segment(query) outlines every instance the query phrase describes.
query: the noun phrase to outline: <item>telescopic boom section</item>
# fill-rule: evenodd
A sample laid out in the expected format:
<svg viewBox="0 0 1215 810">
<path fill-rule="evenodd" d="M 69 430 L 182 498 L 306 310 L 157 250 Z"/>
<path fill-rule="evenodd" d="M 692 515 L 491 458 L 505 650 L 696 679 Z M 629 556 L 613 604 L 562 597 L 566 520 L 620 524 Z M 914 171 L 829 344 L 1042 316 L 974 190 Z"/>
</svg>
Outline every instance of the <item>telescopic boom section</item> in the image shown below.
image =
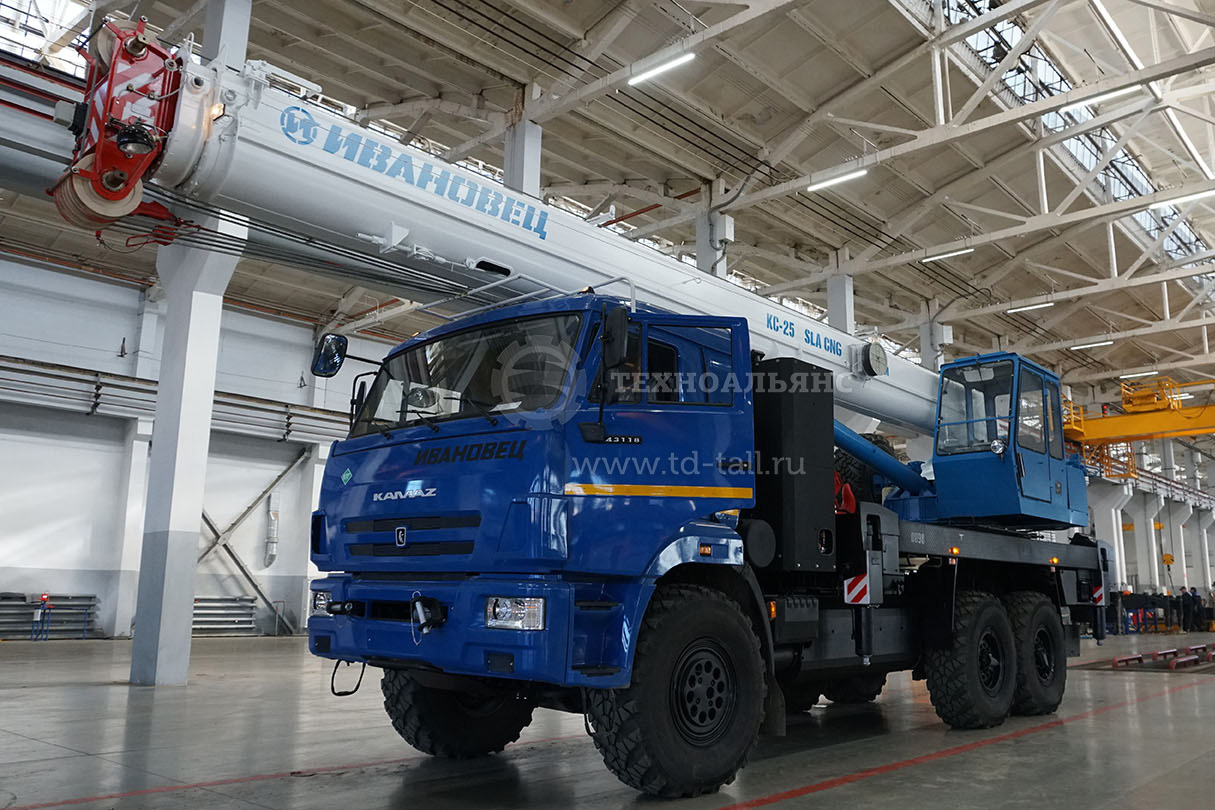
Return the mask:
<svg viewBox="0 0 1215 810">
<path fill-rule="evenodd" d="M 836 446 L 869 466 L 912 495 L 919 495 L 931 490 L 932 485 L 926 478 L 837 420 L 834 424 L 834 442 Z"/>
<path fill-rule="evenodd" d="M 167 135 L 173 124 L 182 74 L 180 59 L 163 46 L 142 20 L 122 23 L 106 20 L 80 50 L 88 66 L 87 85 L 85 93 L 86 116 L 73 116 L 73 131 L 77 138 L 72 164 L 51 192 L 59 212 L 68 222 L 81 227 L 102 227 L 134 212 L 142 202 L 144 181 L 155 169 L 161 157 Z"/>
<path fill-rule="evenodd" d="M 769 357 L 795 357 L 833 372 L 837 402 L 850 410 L 925 433 L 934 427 L 937 376 L 858 338 L 608 230 L 597 228 L 568 212 L 508 188 L 468 167 L 450 164 L 307 100 L 321 90 L 306 80 L 256 60 L 239 68 L 178 59 L 139 23 L 128 26 L 107 22 L 89 45 L 88 126 L 79 132 L 71 172 L 58 180 L 54 194 L 63 216 L 77 225 L 98 228 L 137 210 L 146 182 L 174 200 L 174 215 L 188 221 L 192 204 L 248 217 L 251 242 L 290 232 L 331 245 L 334 272 L 427 304 L 494 282 L 502 298 L 602 286 L 625 275 L 640 301 L 681 314 L 740 315 L 748 320 L 752 348 Z M 348 256 L 374 256 L 374 269 Z"/>
</svg>

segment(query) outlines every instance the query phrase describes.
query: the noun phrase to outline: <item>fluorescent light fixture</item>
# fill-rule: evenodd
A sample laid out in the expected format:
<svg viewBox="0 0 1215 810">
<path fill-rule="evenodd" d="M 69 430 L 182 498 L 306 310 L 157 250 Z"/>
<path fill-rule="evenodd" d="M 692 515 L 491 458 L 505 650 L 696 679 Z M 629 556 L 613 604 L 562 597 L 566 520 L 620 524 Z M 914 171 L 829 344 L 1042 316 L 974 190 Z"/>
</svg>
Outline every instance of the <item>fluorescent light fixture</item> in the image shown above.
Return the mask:
<svg viewBox="0 0 1215 810">
<path fill-rule="evenodd" d="M 1193 399 L 1196 396 L 1192 393 L 1187 393 L 1182 393 L 1172 397 L 1177 400 Z"/>
<path fill-rule="evenodd" d="M 920 260 L 923 263 L 928 263 L 975 252 L 975 247 L 961 249 L 959 250 L 927 257 Z"/>
<path fill-rule="evenodd" d="M 858 178 L 867 174 L 867 169 L 862 169 L 808 185 L 806 192 L 813 192 Z"/>
<path fill-rule="evenodd" d="M 628 80 L 628 85 L 635 85 L 645 81 L 676 67 L 691 61 L 695 58 L 695 52 L 687 52 L 666 63 L 659 65 L 633 77 Z"/>
<path fill-rule="evenodd" d="M 1158 375 L 1159 372 L 1155 371 L 1143 371 L 1145 372 L 1140 372 L 1124 374 L 1119 376 L 1119 379 L 1128 379 Z"/>
<path fill-rule="evenodd" d="M 1068 347 L 1072 350 L 1081 350 L 1112 345 L 1115 341 L 1111 340 L 1105 340 L 1096 342 Z"/>
<path fill-rule="evenodd" d="M 1022 312 L 1052 307 L 1055 305 L 1055 302 L 1046 302 L 1041 303 L 1016 307 L 1007 310 L 1007 314 L 1012 314 Z"/>
<path fill-rule="evenodd" d="M 1061 113 L 1072 111 L 1087 106 L 1104 102 L 1113 99 L 1129 95 L 1139 91 L 1143 86 L 1138 84 L 1133 86 L 1110 92 L 1076 102 L 1060 109 Z"/>
<path fill-rule="evenodd" d="M 1208 190 L 1208 191 L 1196 193 L 1178 198 L 1157 202 L 1150 205 L 1148 210 L 1154 210 L 1177 205 L 1188 202 L 1213 196 L 1215 196 L 1215 190 Z"/>
</svg>

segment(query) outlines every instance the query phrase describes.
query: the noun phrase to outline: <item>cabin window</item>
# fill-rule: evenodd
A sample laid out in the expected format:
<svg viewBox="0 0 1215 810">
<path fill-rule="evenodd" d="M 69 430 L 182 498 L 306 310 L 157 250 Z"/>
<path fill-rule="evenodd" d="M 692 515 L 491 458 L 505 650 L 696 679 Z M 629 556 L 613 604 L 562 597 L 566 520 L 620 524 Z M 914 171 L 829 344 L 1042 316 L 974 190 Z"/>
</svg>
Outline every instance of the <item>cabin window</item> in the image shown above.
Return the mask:
<svg viewBox="0 0 1215 810">
<path fill-rule="evenodd" d="M 942 372 L 937 431 L 937 452 L 946 455 L 990 450 L 990 443 L 997 438 L 1007 441 L 1009 434 L 1009 416 L 1013 378 L 1013 364 L 1008 359 L 994 362 L 951 367 Z"/>
<path fill-rule="evenodd" d="M 1032 452 L 1046 453 L 1045 410 L 1042 379 L 1038 374 L 1023 368 L 1020 373 L 1019 382 L 1018 434 L 1017 439 L 1018 446 Z"/>
</svg>

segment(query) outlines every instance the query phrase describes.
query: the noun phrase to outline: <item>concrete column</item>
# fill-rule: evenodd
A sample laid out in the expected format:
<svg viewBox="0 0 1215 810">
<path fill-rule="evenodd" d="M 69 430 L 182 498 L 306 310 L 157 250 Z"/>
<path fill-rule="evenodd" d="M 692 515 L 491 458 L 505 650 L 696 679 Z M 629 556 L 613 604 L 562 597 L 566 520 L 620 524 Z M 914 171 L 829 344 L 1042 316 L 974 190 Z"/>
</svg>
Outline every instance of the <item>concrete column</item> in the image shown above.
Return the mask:
<svg viewBox="0 0 1215 810">
<path fill-rule="evenodd" d="M 1134 493 L 1130 483 L 1117 484 L 1101 481 L 1092 481 L 1087 488 L 1088 499 L 1093 513 L 1093 524 L 1096 538 L 1110 544 L 1114 551 L 1114 579 L 1120 586 L 1128 581 L 1123 529 L 1122 510 L 1131 499 Z"/>
<path fill-rule="evenodd" d="M 157 268 L 166 296 L 161 370 L 150 461 L 148 492 L 141 560 L 130 680 L 135 684 L 184 685 L 188 674 L 193 595 L 218 352 L 223 293 L 236 266 L 237 257 L 172 244 L 158 249 Z M 240 240 L 247 236 L 246 226 L 210 217 L 200 224 Z"/>
<path fill-rule="evenodd" d="M 1194 579 L 1193 585 L 1199 588 L 1205 597 L 1209 590 L 1215 587 L 1215 573 L 1212 569 L 1212 562 L 1210 553 L 1209 530 L 1215 522 L 1215 510 L 1202 510 L 1196 512 L 1193 519 L 1195 532 L 1197 536 L 1200 553 L 1201 569 Z"/>
<path fill-rule="evenodd" d="M 1190 516 L 1193 510 L 1192 504 L 1172 500 L 1167 506 L 1162 519 L 1167 544 L 1162 543 L 1162 547 L 1174 556 L 1176 570 L 1171 572 L 1173 577 L 1173 584 L 1176 585 L 1179 577 L 1182 586 L 1188 587 L 1188 578 L 1184 523 Z M 1175 442 L 1170 439 L 1162 439 L 1161 444 L 1162 472 L 1164 476 L 1175 482 L 1184 483 L 1184 477 L 1178 463 Z"/>
<path fill-rule="evenodd" d="M 1174 586 L 1179 584 L 1188 588 L 1189 582 L 1186 553 L 1184 523 L 1192 516 L 1193 504 L 1179 501 L 1169 501 L 1160 520 L 1164 523 L 1164 536 L 1168 540 L 1162 544 L 1165 551 L 1173 554 L 1175 559 L 1172 574 Z"/>
<path fill-rule="evenodd" d="M 201 54 L 205 62 L 221 58 L 223 64 L 238 69 L 242 69 L 247 56 L 248 42 L 251 19 L 252 0 L 207 0 L 204 22 L 204 33 Z"/>
<path fill-rule="evenodd" d="M 953 340 L 953 331 L 952 326 L 942 325 L 935 320 L 940 307 L 939 302 L 934 300 L 929 303 L 926 313 L 928 320 L 919 327 L 920 341 L 921 365 L 928 370 L 936 372 L 944 362 L 944 346 L 951 344 Z"/>
<path fill-rule="evenodd" d="M 856 333 L 856 324 L 854 302 L 854 277 L 850 275 L 837 275 L 828 277 L 827 284 L 827 317 L 829 325 L 851 335 Z"/>
<path fill-rule="evenodd" d="M 1132 499 L 1129 511 L 1132 517 L 1136 547 L 1136 559 L 1135 572 L 1140 589 L 1159 590 L 1161 583 L 1159 557 L 1159 548 L 1154 524 L 1157 516 L 1164 508 L 1164 496 L 1145 492 Z"/>
<path fill-rule="evenodd" d="M 719 178 L 710 183 L 705 189 L 706 208 L 696 217 L 696 247 L 697 267 L 702 272 L 721 277 L 726 277 L 725 251 L 727 245 L 733 238 L 733 217 L 711 209 L 723 199 L 725 191 L 724 181 Z"/>
<path fill-rule="evenodd" d="M 125 440 L 124 474 L 118 501 L 126 507 L 119 527 L 120 551 L 117 567 L 118 579 L 112 604 L 103 605 L 100 621 L 102 629 L 106 636 L 130 637 L 134 615 L 145 516 L 149 455 L 153 426 L 152 419 L 137 418 L 128 422 Z"/>
<path fill-rule="evenodd" d="M 519 121 L 508 128 L 505 134 L 504 151 L 504 184 L 509 188 L 536 198 L 540 196 L 541 183 L 542 127 L 523 116 Z M 533 84 L 523 90 L 524 95 L 519 102 L 521 114 L 525 117 L 528 104 L 539 96 L 539 87 Z"/>
</svg>

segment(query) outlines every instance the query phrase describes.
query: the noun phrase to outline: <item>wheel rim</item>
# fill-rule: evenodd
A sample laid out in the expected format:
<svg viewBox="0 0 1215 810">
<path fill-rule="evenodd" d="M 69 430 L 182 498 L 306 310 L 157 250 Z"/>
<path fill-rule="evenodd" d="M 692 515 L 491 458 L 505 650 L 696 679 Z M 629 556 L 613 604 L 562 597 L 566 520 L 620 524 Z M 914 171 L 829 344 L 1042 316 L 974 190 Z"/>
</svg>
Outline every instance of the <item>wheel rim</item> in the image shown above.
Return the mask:
<svg viewBox="0 0 1215 810">
<path fill-rule="evenodd" d="M 729 729 L 737 701 L 737 679 L 730 658 L 719 644 L 711 639 L 704 638 L 691 643 L 680 656 L 673 671 L 670 696 L 676 728 L 684 739 L 696 746 L 709 746 L 721 739 Z"/>
<path fill-rule="evenodd" d="M 1054 645 L 1048 631 L 1043 627 L 1039 627 L 1034 637 L 1033 648 L 1033 655 L 1035 668 L 1039 681 L 1044 684 L 1048 684 L 1052 681 L 1056 671 L 1056 659 Z"/>
<path fill-rule="evenodd" d="M 978 649 L 978 670 L 980 685 L 986 694 L 993 697 L 999 694 L 1003 685 L 1005 675 L 1004 658 L 1004 652 L 996 633 L 990 628 L 985 630 L 980 638 Z"/>
</svg>

